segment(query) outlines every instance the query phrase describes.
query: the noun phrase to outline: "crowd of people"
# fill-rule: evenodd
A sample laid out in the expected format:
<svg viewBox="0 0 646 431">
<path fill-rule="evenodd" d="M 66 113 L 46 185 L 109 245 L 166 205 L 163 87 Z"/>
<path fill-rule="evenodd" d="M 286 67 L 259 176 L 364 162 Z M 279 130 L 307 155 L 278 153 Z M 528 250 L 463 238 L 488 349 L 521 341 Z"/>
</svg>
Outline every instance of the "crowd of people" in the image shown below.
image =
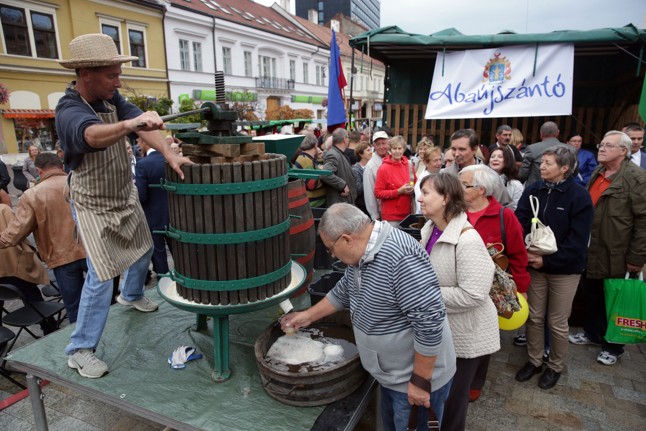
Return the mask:
<svg viewBox="0 0 646 431">
<path fill-rule="evenodd" d="M 354 152 L 359 161 L 352 165 L 345 131 L 334 130 L 329 148 L 324 135 L 310 166 L 332 171 L 332 178 L 322 178 L 308 193 L 335 194 L 335 200 L 316 203 L 327 208 L 320 223 L 320 237 L 330 253 L 348 265 L 347 273 L 326 298 L 310 309 L 284 317 L 282 326 L 299 328 L 339 309 L 350 308 L 363 365 L 382 384 L 382 417 L 385 430 L 405 429 L 412 405 L 432 407 L 442 430 L 465 430 L 468 403 L 480 397 L 486 378 L 490 355 L 501 348 L 496 308 L 490 297 L 494 266 L 488 247 L 500 246 L 509 263 L 507 270 L 530 307 L 525 331 L 518 331 L 513 343 L 527 348 L 527 361 L 515 374 L 520 383 L 540 374 L 537 385 L 546 390 L 555 387 L 566 367 L 569 344 L 599 344 L 598 362 L 612 367 L 623 354 L 623 346 L 604 339 L 607 323 L 602 280 L 638 274 L 646 263 L 646 153 L 642 152 L 644 129 L 638 124 L 628 124 L 620 131 L 608 131 L 597 146 L 598 156 L 582 148 L 583 133 L 574 134 L 562 143 L 557 123 L 547 122 L 540 127 L 540 140 L 527 146 L 521 132 L 506 125 L 498 127 L 493 145 L 481 145 L 474 129 L 455 130 L 445 153 L 432 137 L 421 139 L 414 155 L 402 136 L 392 136 L 388 129 L 364 133 Z M 552 229 L 557 248 L 552 254 L 528 250 L 525 239 L 535 219 Z M 404 240 L 396 227 L 408 215 L 421 213 L 427 221 L 421 231 L 421 247 Z M 584 292 L 587 319 L 582 333 L 571 333 L 568 323 L 576 290 Z M 439 323 L 448 323 L 455 362 L 453 375 L 446 361 L 447 332 Z M 379 334 L 383 343 L 396 338 L 398 349 L 407 345 L 405 356 L 371 339 Z M 430 289 L 434 296 L 421 303 L 411 298 Z M 346 190 L 363 189 L 361 206 Z M 431 313 L 439 294 L 444 308 Z M 307 136 L 301 154 L 317 139 Z M 424 263 L 419 261 L 419 248 L 429 256 Z M 425 423 L 426 410 L 419 409 L 420 421 Z M 394 243 L 401 253 L 390 254 Z M 371 275 L 378 269 L 382 277 Z M 428 387 L 419 377 L 432 383 Z"/>
<path fill-rule="evenodd" d="M 517 371 L 516 380 L 524 382 L 539 374 L 538 386 L 543 389 L 554 388 L 565 368 L 569 344 L 599 344 L 598 363 L 613 366 L 623 354 L 623 346 L 604 339 L 607 323 L 602 280 L 640 272 L 646 263 L 646 154 L 642 151 L 644 130 L 639 124 L 629 124 L 620 131 L 611 130 L 599 141 L 597 156 L 582 147 L 583 134 L 574 134 L 562 143 L 557 123 L 547 121 L 540 129 L 540 141 L 527 146 L 521 132 L 506 125 L 498 127 L 494 144 L 482 146 L 474 129 L 455 130 L 445 151 L 431 136 L 421 139 L 414 154 L 402 136 L 393 136 L 388 129 L 353 131 L 338 128 L 320 138 L 307 131 L 293 162 L 298 168 L 327 170 L 330 174 L 305 182 L 311 207 L 326 207 L 318 232 L 328 252 L 349 266 L 344 276 L 326 297 L 311 309 L 287 314 L 280 324 L 298 329 L 341 309 L 350 309 L 362 365 L 381 383 L 383 429 L 405 430 L 412 407 L 416 405 L 421 430 L 429 420 L 436 420 L 443 430 L 464 430 L 469 403 L 481 395 L 491 355 L 501 348 L 497 311 L 489 295 L 496 267 L 488 247 L 498 244 L 509 261 L 509 272 L 530 307 L 525 333 L 518 333 L 514 343 L 527 346 L 527 363 Z M 162 190 L 149 187 L 160 182 L 167 165 L 182 177 L 181 165 L 192 163 L 182 155 L 179 143 L 162 135 L 163 121 L 155 112 L 143 112 L 119 95 L 121 65 L 136 58 L 118 54 L 110 36 L 93 34 L 78 37 L 70 43 L 71 58 L 59 63 L 77 73 L 56 108 L 56 125 L 61 144 L 57 155 L 30 149 L 25 172 L 32 184 L 13 211 L 7 197 L 8 175 L 0 162 L 0 260 L 0 282 L 19 286 L 32 301 L 42 300 L 37 285 L 49 282 L 41 260 L 54 272 L 70 321 L 77 323 L 66 348 L 68 366 L 87 378 L 100 378 L 110 369 L 95 353 L 113 302 L 145 312 L 154 312 L 159 306 L 142 294 L 150 264 L 157 275 L 168 271 L 165 236 L 153 233 L 169 225 L 167 198 Z M 527 251 L 525 240 L 536 218 L 552 229 L 558 250 L 550 254 Z M 571 334 L 568 324 L 574 296 L 581 283 L 586 301 L 586 322 L 582 333 Z M 396 227 L 410 214 L 421 214 L 426 219 L 419 242 Z M 37 253 L 24 240 L 31 232 L 35 238 Z M 43 332 L 53 331 L 52 322 L 44 322 Z M 136 146 L 127 141 L 128 135 L 136 135 Z"/>
</svg>

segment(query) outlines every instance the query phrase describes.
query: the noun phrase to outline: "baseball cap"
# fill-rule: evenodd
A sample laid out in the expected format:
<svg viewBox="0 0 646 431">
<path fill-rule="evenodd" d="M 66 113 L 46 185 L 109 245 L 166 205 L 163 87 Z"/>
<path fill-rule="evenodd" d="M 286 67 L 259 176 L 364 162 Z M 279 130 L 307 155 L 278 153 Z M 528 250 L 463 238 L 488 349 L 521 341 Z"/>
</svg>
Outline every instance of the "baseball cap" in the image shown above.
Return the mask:
<svg viewBox="0 0 646 431">
<path fill-rule="evenodd" d="M 378 131 L 373 134 L 373 142 L 374 142 L 378 139 L 387 139 L 389 138 L 386 132 L 384 131 Z"/>
</svg>

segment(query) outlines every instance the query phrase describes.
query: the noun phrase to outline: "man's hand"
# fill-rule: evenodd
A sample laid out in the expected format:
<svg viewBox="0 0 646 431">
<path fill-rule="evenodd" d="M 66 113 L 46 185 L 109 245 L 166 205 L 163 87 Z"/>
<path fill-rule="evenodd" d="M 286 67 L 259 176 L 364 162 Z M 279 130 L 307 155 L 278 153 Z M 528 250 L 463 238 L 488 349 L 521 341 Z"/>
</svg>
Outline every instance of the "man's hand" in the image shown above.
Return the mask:
<svg viewBox="0 0 646 431">
<path fill-rule="evenodd" d="M 181 179 L 184 180 L 184 174 L 181 169 L 181 166 L 185 164 L 194 164 L 188 157 L 183 157 L 171 150 L 170 150 L 164 154 L 164 155 L 169 164 L 174 171 L 177 172 Z"/>
<path fill-rule="evenodd" d="M 409 382 L 408 385 L 408 403 L 412 405 L 423 406 L 429 409 L 430 405 L 430 394 L 422 389 L 416 386 Z"/>
<path fill-rule="evenodd" d="M 341 194 L 340 195 L 344 197 L 348 196 L 350 194 L 350 190 L 347 184 L 346 184 Z"/>
<path fill-rule="evenodd" d="M 313 322 L 307 310 L 300 312 L 293 312 L 289 313 L 282 317 L 281 321 L 280 319 L 281 329 L 285 332 L 286 328 L 292 328 L 296 331 L 302 327 L 307 327 Z"/>
<path fill-rule="evenodd" d="M 627 272 L 633 273 L 634 272 L 638 272 L 642 270 L 642 267 L 628 263 L 626 263 Z"/>
<path fill-rule="evenodd" d="M 130 132 L 143 131 L 147 131 L 162 130 L 166 128 L 163 121 L 157 112 L 153 111 L 148 111 L 135 118 L 127 120 L 127 126 Z"/>
</svg>

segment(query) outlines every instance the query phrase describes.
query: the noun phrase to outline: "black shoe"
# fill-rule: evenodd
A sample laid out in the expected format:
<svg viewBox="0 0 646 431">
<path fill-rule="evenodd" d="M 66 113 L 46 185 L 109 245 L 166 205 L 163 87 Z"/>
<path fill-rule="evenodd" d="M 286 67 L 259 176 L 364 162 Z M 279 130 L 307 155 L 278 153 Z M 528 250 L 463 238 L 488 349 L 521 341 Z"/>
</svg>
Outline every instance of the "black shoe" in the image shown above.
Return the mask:
<svg viewBox="0 0 646 431">
<path fill-rule="evenodd" d="M 540 373 L 544 370 L 542 365 L 537 367 L 532 364 L 531 362 L 527 362 L 516 374 L 515 379 L 520 382 L 524 382 L 530 379 L 535 375 Z"/>
<path fill-rule="evenodd" d="M 538 382 L 538 386 L 543 389 L 549 389 L 555 386 L 559 379 L 560 379 L 561 373 L 555 371 L 548 367 L 543 373 L 540 377 Z"/>
</svg>

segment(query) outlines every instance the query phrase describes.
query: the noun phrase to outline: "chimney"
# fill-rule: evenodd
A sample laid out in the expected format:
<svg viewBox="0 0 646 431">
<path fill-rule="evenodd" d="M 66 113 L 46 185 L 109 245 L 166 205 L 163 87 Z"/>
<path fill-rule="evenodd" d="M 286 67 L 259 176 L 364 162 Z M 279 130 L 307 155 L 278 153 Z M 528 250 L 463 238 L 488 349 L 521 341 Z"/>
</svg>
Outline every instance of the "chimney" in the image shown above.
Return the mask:
<svg viewBox="0 0 646 431">
<path fill-rule="evenodd" d="M 316 9 L 309 9 L 308 12 L 308 20 L 316 24 L 318 24 L 318 14 Z"/>
<path fill-rule="evenodd" d="M 289 13 L 291 13 L 291 0 L 280 0 L 280 7 Z"/>
</svg>

